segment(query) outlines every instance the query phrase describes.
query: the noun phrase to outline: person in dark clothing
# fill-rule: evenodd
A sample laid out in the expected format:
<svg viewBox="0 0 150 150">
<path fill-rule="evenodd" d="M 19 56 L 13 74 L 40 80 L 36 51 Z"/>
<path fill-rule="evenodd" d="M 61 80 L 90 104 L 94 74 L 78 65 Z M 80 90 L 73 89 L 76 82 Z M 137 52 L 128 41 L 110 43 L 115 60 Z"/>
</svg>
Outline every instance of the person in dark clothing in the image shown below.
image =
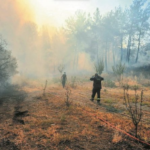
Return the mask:
<svg viewBox="0 0 150 150">
<path fill-rule="evenodd" d="M 61 78 L 63 88 L 64 88 L 67 80 L 67 76 L 65 72 L 64 73 Z"/>
<path fill-rule="evenodd" d="M 93 88 L 92 92 L 91 101 L 93 101 L 96 93 L 97 93 L 97 103 L 100 104 L 100 93 L 102 86 L 101 85 L 101 81 L 105 79 L 103 78 L 96 73 L 95 76 L 91 77 L 90 80 L 93 81 Z"/>
</svg>

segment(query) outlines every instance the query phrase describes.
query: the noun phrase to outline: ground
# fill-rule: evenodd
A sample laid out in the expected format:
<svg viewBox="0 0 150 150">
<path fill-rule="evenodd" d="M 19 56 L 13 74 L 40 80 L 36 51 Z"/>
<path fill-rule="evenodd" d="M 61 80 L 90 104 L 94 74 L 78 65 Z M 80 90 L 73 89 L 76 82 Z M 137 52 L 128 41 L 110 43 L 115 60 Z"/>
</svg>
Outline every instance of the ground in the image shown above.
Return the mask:
<svg viewBox="0 0 150 150">
<path fill-rule="evenodd" d="M 72 88 L 69 86 L 71 93 L 69 96 L 68 101 L 66 101 L 66 94 L 67 90 L 62 88 L 60 84 L 48 84 L 44 95 L 42 86 L 25 86 L 24 90 L 29 94 L 23 102 L 13 102 L 13 100 L 9 100 L 8 102 L 4 102 L 1 106 L 0 113 L 0 150 L 73 150 L 141 150 L 146 149 L 146 145 L 140 143 L 115 129 L 103 122 L 100 118 L 129 133 L 134 136 L 134 126 L 127 112 L 123 103 L 123 90 L 119 87 L 111 88 L 103 86 L 101 93 L 102 96 L 101 105 L 97 105 L 96 101 L 92 102 L 90 101 L 92 85 L 92 82 L 85 82 Z M 139 133 L 141 140 L 148 142 L 150 141 L 149 108 L 149 88 L 144 88 L 144 99 L 142 125 L 140 124 L 139 129 L 140 127 Z M 16 116 L 16 120 L 14 117 L 17 111 L 20 112 L 24 112 L 24 115 Z M 135 94 L 131 90 L 130 95 Z"/>
</svg>

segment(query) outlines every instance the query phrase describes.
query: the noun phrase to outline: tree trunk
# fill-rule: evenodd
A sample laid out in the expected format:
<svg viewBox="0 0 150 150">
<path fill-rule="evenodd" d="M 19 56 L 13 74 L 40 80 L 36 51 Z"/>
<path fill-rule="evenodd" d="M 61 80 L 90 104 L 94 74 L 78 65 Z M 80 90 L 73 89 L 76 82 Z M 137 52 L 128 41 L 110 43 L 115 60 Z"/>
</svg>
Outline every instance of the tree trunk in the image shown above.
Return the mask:
<svg viewBox="0 0 150 150">
<path fill-rule="evenodd" d="M 141 38 L 141 29 L 140 31 L 138 41 L 138 49 L 135 62 L 137 63 L 138 59 L 138 55 L 140 50 Z"/>
<path fill-rule="evenodd" d="M 138 126 L 138 124 L 135 124 L 135 137 L 137 138 Z"/>
<path fill-rule="evenodd" d="M 130 59 L 130 55 L 131 51 L 130 53 L 131 49 L 131 35 L 129 35 L 128 43 L 127 50 L 127 55 L 126 59 L 129 64 Z"/>
<path fill-rule="evenodd" d="M 115 53 L 116 45 L 112 46 L 114 47 L 114 51 L 112 48 L 113 58 L 113 64 L 115 67 Z"/>
<path fill-rule="evenodd" d="M 98 40 L 97 43 L 97 63 L 99 60 L 99 49 Z"/>
<path fill-rule="evenodd" d="M 107 43 L 106 41 L 105 50 L 105 66 L 107 72 Z"/>
<path fill-rule="evenodd" d="M 120 48 L 121 52 L 121 56 L 120 60 L 122 63 L 123 59 L 123 36 L 121 34 L 121 39 L 120 43 L 121 41 L 120 45 L 121 43 L 121 50 Z"/>
<path fill-rule="evenodd" d="M 78 48 L 76 47 L 78 47 L 76 43 L 74 53 L 74 62 L 73 67 L 74 71 L 76 71 L 78 67 Z"/>
</svg>

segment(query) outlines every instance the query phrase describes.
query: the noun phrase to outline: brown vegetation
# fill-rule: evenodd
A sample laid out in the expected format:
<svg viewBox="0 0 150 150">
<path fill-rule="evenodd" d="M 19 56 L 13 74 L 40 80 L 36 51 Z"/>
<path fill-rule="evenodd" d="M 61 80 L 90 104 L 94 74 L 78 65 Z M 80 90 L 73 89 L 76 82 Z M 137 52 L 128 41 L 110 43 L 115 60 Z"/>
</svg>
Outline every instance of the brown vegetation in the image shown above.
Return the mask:
<svg viewBox="0 0 150 150">
<path fill-rule="evenodd" d="M 78 150 L 82 149 L 87 150 L 101 150 L 106 149 L 110 150 L 131 149 L 145 149 L 143 145 L 137 142 L 125 135 L 116 130 L 113 129 L 97 118 L 99 117 L 107 121 L 117 127 L 129 133 L 134 135 L 134 126 L 123 104 L 123 89 L 115 88 L 103 87 L 102 94 L 101 106 L 97 106 L 96 102 L 92 102 L 88 99 L 90 99 L 92 84 L 91 82 L 84 82 L 84 87 L 79 85 L 76 89 L 72 88 L 68 99 L 72 101 L 68 107 L 65 102 L 66 95 L 65 94 L 67 91 L 60 86 L 54 85 L 48 86 L 44 96 L 42 92 L 43 88 L 39 87 L 38 89 L 42 89 L 37 91 L 36 87 L 34 92 L 34 90 L 29 88 L 24 89 L 29 93 L 29 97 L 20 105 L 19 112 L 23 113 L 22 119 L 24 124 L 17 122 L 12 121 L 14 115 L 18 115 L 18 111 L 14 114 L 14 109 L 15 105 L 13 102 L 7 103 L 3 103 L 0 110 L 0 135 L 1 133 L 0 142 L 0 150 L 11 150 L 9 149 L 19 150 Z M 150 112 L 148 110 L 149 106 L 144 104 L 143 109 L 143 117 L 142 124 L 139 125 L 139 134 L 142 140 L 146 142 L 150 142 L 149 121 L 149 117 Z M 149 104 L 149 90 L 146 86 L 145 91 L 144 102 Z M 134 91 L 130 90 L 129 93 L 134 95 Z M 5 109 L 7 106 L 7 110 Z"/>
</svg>

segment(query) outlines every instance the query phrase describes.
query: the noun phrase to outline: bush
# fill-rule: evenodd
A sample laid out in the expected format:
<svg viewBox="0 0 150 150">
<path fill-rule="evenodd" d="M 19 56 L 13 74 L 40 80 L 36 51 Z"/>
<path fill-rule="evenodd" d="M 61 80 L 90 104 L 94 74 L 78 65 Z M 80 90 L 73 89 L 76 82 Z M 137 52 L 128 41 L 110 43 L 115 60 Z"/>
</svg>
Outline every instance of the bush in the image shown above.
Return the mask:
<svg viewBox="0 0 150 150">
<path fill-rule="evenodd" d="M 137 88 L 138 90 L 137 86 L 134 87 L 135 95 L 134 93 L 134 98 L 131 97 L 128 92 L 129 88 L 128 84 L 127 86 L 126 84 L 124 87 L 123 85 L 124 95 L 124 103 L 129 114 L 135 127 L 135 135 L 137 138 L 138 134 L 138 126 L 140 122 L 142 119 L 143 111 L 142 113 L 143 99 L 143 90 L 141 91 L 140 96 L 137 94 Z"/>
</svg>

